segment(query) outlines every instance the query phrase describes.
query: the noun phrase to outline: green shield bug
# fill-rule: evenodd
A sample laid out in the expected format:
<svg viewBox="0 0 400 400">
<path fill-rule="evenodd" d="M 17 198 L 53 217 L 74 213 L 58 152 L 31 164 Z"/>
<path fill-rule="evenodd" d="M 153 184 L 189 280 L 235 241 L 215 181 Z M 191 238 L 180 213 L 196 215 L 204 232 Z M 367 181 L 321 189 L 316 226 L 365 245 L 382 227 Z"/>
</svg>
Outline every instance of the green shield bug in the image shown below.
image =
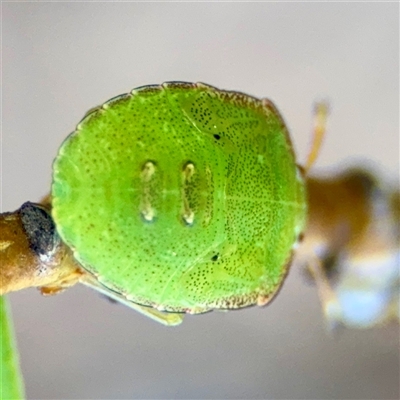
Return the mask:
<svg viewBox="0 0 400 400">
<path fill-rule="evenodd" d="M 53 284 L 42 285 L 42 293 L 53 293 L 79 281 L 94 288 L 167 325 L 179 324 L 184 313 L 196 314 L 218 309 L 227 310 L 268 303 L 281 287 L 290 265 L 293 251 L 304 228 L 306 215 L 306 200 L 303 173 L 297 165 L 290 138 L 282 118 L 272 102 L 266 99 L 261 100 L 238 92 L 220 90 L 201 83 L 170 82 L 160 85 L 144 86 L 114 98 L 87 113 L 74 132 L 65 139 L 53 164 L 53 180 L 51 192 L 51 216 L 61 241 L 56 242 L 66 247 L 62 261 L 70 269 L 72 278 L 60 273 Z"/>
</svg>

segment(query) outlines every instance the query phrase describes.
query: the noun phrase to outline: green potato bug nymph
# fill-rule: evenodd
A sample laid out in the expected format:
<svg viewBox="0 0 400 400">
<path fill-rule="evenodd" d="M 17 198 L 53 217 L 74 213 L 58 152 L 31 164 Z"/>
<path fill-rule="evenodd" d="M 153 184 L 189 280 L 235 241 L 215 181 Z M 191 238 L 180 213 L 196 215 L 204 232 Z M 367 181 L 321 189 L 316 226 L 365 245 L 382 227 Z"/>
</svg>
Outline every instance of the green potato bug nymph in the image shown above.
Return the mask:
<svg viewBox="0 0 400 400">
<path fill-rule="evenodd" d="M 220 90 L 201 83 L 168 82 L 161 85 L 144 86 L 110 100 L 101 106 L 90 111 L 63 143 L 53 164 L 52 215 L 61 239 L 73 250 L 74 256 L 92 278 L 85 283 L 166 324 L 180 323 L 182 313 L 201 313 L 215 309 L 236 309 L 255 304 L 264 305 L 277 293 L 287 273 L 293 250 L 304 227 L 306 212 L 305 190 L 302 175 L 297 166 L 289 135 L 279 112 L 269 100 L 260 100 L 238 92 Z"/>
</svg>

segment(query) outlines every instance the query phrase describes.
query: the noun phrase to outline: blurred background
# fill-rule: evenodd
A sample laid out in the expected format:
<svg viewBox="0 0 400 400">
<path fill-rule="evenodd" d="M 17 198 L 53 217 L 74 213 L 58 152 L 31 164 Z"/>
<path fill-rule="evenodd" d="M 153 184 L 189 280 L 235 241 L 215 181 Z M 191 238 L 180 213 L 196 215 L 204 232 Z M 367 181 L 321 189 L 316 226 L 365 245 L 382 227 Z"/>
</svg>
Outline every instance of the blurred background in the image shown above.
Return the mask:
<svg viewBox="0 0 400 400">
<path fill-rule="evenodd" d="M 312 105 L 315 100 L 326 98 L 332 103 L 327 136 L 315 170 L 335 169 L 360 160 L 367 160 L 382 174 L 395 181 L 399 177 L 399 3 L 100 3 L 82 2 L 2 3 L 2 205 L 2 211 L 14 210 L 27 200 L 36 201 L 49 191 L 52 161 L 60 144 L 89 108 L 138 86 L 171 80 L 202 81 L 224 89 L 236 89 L 258 97 L 269 97 L 275 102 L 287 121 L 300 161 L 305 159 L 310 138 Z M 315 287 L 306 283 L 299 269 L 293 268 L 279 296 L 269 307 L 188 317 L 180 327 L 166 328 L 122 306 L 112 304 L 88 288 L 76 287 L 55 297 L 44 298 L 34 289 L 11 295 L 28 399 L 238 398 L 293 399 L 399 399 L 399 329 L 396 325 L 362 331 L 344 329 L 332 337 L 326 332 Z"/>
</svg>

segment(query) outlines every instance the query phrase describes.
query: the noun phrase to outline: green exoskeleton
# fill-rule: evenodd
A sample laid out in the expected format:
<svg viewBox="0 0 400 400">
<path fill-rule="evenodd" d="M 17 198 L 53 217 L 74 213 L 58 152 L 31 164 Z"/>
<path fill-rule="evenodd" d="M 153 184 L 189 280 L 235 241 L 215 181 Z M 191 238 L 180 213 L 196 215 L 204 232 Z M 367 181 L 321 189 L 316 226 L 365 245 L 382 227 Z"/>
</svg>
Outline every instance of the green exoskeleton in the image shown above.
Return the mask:
<svg viewBox="0 0 400 400">
<path fill-rule="evenodd" d="M 279 290 L 288 271 L 294 249 L 298 244 L 305 226 L 306 214 L 306 193 L 302 170 L 297 166 L 290 138 L 282 118 L 273 103 L 266 99 L 260 100 L 238 92 L 225 91 L 203 84 L 171 82 L 156 86 L 144 86 L 112 99 L 89 112 L 62 144 L 53 165 L 53 180 L 50 200 L 43 207 L 29 203 L 11 220 L 30 236 L 51 236 L 39 250 L 44 280 L 29 281 L 25 286 L 40 286 L 43 293 L 53 293 L 80 281 L 168 325 L 178 324 L 185 313 L 195 314 L 217 309 L 238 309 L 246 306 L 267 304 Z M 45 229 L 31 227 L 41 222 L 55 226 Z"/>
</svg>

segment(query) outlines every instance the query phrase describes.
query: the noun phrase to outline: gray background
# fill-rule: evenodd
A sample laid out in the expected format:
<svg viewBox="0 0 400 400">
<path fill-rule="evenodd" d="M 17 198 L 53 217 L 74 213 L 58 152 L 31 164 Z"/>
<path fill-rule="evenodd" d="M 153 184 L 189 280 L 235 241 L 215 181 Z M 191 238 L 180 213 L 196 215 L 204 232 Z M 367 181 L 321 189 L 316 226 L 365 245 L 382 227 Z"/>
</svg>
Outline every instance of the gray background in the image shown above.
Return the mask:
<svg viewBox="0 0 400 400">
<path fill-rule="evenodd" d="M 141 85 L 172 80 L 203 81 L 221 88 L 240 90 L 260 97 L 265 96 L 274 100 L 284 115 L 291 131 L 300 160 L 304 160 L 310 135 L 312 102 L 326 96 L 332 104 L 328 135 L 316 168 L 343 165 L 354 158 L 369 159 L 382 173 L 396 178 L 399 170 L 399 5 L 395 3 L 219 3 L 3 3 L 3 33 L 2 210 L 13 210 L 26 200 L 36 201 L 49 190 L 52 161 L 61 142 L 88 109 L 114 96 Z M 293 269 L 281 293 L 269 308 L 189 317 L 177 328 L 163 327 L 124 307 L 111 304 L 89 289 L 76 287 L 54 298 L 43 298 L 34 289 L 11 295 L 28 397 L 39 399 L 212 398 L 376 398 L 399 398 L 399 331 L 397 326 L 363 331 L 344 330 L 334 338 L 325 332 L 315 288 L 304 283 L 300 269 Z"/>
</svg>

